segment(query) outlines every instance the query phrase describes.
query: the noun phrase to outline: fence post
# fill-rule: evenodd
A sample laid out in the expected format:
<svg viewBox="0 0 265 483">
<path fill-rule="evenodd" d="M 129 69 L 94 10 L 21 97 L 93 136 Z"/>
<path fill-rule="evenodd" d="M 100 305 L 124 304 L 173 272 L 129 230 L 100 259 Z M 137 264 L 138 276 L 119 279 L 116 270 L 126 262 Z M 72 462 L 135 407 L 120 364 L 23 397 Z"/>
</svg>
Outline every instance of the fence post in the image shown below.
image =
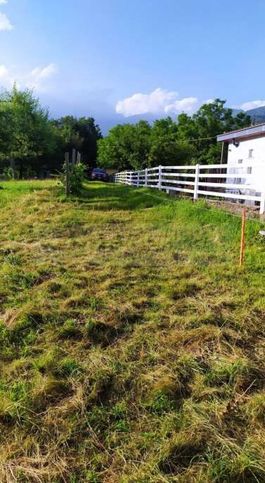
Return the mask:
<svg viewBox="0 0 265 483">
<path fill-rule="evenodd" d="M 195 172 L 194 185 L 194 194 L 193 199 L 196 200 L 198 199 L 198 194 L 199 182 L 200 166 L 199 164 L 196 164 Z"/>
<path fill-rule="evenodd" d="M 65 193 L 67 197 L 70 195 L 70 172 L 69 159 L 70 157 L 68 152 L 66 152 L 65 155 L 65 174 L 66 178 L 65 183 Z"/>
<path fill-rule="evenodd" d="M 264 190 L 261 195 L 260 206 L 260 213 L 261 215 L 264 214 L 265 210 L 265 190 Z"/>
<path fill-rule="evenodd" d="M 75 165 L 76 163 L 76 150 L 74 147 L 72 150 L 72 165 Z"/>
<path fill-rule="evenodd" d="M 159 176 L 158 185 L 158 189 L 161 190 L 162 188 L 162 167 L 163 166 L 159 165 L 159 173 L 158 171 Z"/>
<path fill-rule="evenodd" d="M 139 175 L 139 171 L 137 171 L 137 187 L 139 187 L 140 176 Z"/>
<path fill-rule="evenodd" d="M 148 168 L 145 168 L 145 183 L 144 184 L 146 188 L 148 184 Z"/>
</svg>

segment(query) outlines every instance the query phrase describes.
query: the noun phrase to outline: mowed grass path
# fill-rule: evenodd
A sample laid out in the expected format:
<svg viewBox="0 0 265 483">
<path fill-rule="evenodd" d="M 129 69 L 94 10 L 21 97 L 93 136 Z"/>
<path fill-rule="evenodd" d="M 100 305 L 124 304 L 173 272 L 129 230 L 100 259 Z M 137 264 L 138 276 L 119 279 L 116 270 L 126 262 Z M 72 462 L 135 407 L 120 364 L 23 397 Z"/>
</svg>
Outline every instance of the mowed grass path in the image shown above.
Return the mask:
<svg viewBox="0 0 265 483">
<path fill-rule="evenodd" d="M 119 185 L 87 184 L 81 198 L 65 201 L 55 181 L 4 182 L 0 194 L 0 321 L 0 482 L 134 483 L 195 482 L 265 482 L 265 476 L 265 379 L 265 272 L 265 244 L 258 233 L 262 226 L 258 221 L 248 221 L 246 262 L 243 270 L 238 267 L 240 219 L 230 214 L 210 208 L 204 203 L 170 199 L 165 194 L 145 189 L 134 189 Z"/>
</svg>

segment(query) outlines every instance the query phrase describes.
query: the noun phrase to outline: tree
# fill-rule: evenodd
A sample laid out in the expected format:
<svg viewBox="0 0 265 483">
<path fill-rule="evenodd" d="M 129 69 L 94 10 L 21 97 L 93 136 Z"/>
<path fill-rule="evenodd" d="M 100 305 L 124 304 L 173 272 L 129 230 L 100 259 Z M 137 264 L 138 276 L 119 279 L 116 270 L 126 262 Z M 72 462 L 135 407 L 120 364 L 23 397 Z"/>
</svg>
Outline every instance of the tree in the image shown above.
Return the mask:
<svg viewBox="0 0 265 483">
<path fill-rule="evenodd" d="M 102 137 L 100 129 L 93 118 L 89 117 L 90 118 L 83 117 L 78 119 L 72 116 L 66 116 L 52 122 L 61 139 L 61 156 L 62 158 L 65 151 L 70 151 L 74 148 L 81 152 L 83 162 L 90 167 L 94 167 L 97 159 L 97 141 Z"/>
<path fill-rule="evenodd" d="M 193 147 L 184 140 L 180 139 L 178 133 L 178 126 L 169 116 L 168 118 L 155 121 L 151 133 L 149 159 L 149 163 L 151 166 L 164 165 L 172 165 L 187 164 L 192 156 L 193 152 Z"/>
<path fill-rule="evenodd" d="M 0 137 L 1 141 L 1 157 L 7 159 L 13 160 L 19 171 L 19 177 L 22 178 L 26 170 L 32 169 L 34 172 L 38 172 L 43 164 L 45 159 L 51 155 L 54 151 L 56 142 L 53 130 L 48 118 L 48 112 L 41 107 L 38 100 L 33 95 L 31 91 L 27 90 L 23 92 L 18 90 L 15 85 L 11 92 L 6 92 L 0 97 L 1 127 Z"/>
<path fill-rule="evenodd" d="M 12 142 L 12 129 L 11 125 L 12 121 L 12 112 L 10 104 L 7 100 L 6 96 L 3 93 L 0 97 L 0 161 L 2 162 L 8 158 L 10 146 Z"/>
<path fill-rule="evenodd" d="M 118 125 L 110 130 L 108 136 L 100 140 L 98 146 L 98 156 L 99 162 L 103 167 L 117 169 L 117 170 L 130 169 L 139 169 L 148 166 L 149 160 L 150 138 L 151 128 L 148 122 L 144 121 L 141 121 L 135 125 L 131 124 Z"/>
<path fill-rule="evenodd" d="M 111 129 L 107 137 L 99 141 L 99 160 L 106 167 L 112 167 L 118 170 L 131 169 L 142 169 L 149 166 L 168 165 L 183 165 L 199 163 L 203 164 L 220 163 L 221 146 L 217 141 L 217 135 L 224 132 L 250 125 L 250 117 L 243 113 L 234 115 L 232 110 L 225 108 L 225 101 L 217 98 L 214 102 L 205 104 L 192 116 L 183 113 L 178 116 L 177 122 L 170 117 L 158 120 L 151 126 L 145 121 L 141 121 L 134 125 L 132 124 L 119 125 Z"/>
<path fill-rule="evenodd" d="M 249 116 L 244 113 L 241 113 L 234 116 L 232 109 L 225 108 L 226 101 L 217 98 L 214 102 L 209 103 L 202 105 L 200 109 L 194 114 L 192 119 L 194 128 L 193 134 L 194 134 L 196 150 L 196 162 L 203 164 L 218 163 L 220 160 L 221 148 L 221 144 L 217 142 L 217 135 L 221 133 L 248 126 L 251 121 Z"/>
</svg>

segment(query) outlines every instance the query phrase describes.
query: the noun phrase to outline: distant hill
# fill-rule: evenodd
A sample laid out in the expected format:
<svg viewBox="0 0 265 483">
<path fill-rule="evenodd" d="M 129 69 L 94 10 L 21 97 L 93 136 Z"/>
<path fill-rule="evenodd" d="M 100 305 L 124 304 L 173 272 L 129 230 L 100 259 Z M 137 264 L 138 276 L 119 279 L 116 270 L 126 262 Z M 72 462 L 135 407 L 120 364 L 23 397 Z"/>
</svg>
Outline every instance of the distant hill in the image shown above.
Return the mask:
<svg viewBox="0 0 265 483">
<path fill-rule="evenodd" d="M 251 118 L 255 124 L 265 122 L 265 106 L 264 106 L 257 108 L 246 111 L 245 111 Z"/>
<path fill-rule="evenodd" d="M 119 123 L 121 124 L 130 123 L 135 123 L 141 120 L 145 120 L 151 123 L 157 119 L 159 119 L 159 116 L 148 114 L 131 116 L 125 119 L 122 115 L 116 114 L 112 115 L 114 116 L 109 115 L 105 117 L 99 118 L 99 124 L 103 133 L 103 135 L 107 135 L 109 129 L 113 127 Z M 232 109 L 234 116 L 241 112 L 244 112 L 250 116 L 253 123 L 257 124 L 265 122 L 265 106 L 245 111 L 238 109 Z"/>
</svg>

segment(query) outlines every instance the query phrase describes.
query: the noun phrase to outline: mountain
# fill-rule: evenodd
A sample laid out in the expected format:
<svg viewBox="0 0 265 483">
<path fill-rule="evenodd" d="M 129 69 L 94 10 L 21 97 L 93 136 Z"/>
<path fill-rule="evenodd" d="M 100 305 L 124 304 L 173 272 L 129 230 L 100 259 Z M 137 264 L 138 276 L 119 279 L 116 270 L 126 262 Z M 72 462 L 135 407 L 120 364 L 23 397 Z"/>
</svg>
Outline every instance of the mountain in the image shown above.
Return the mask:
<svg viewBox="0 0 265 483">
<path fill-rule="evenodd" d="M 252 110 L 245 111 L 251 118 L 254 123 L 257 124 L 264 122 L 265 122 L 265 106 L 262 106 L 262 107 L 251 109 Z"/>
<path fill-rule="evenodd" d="M 145 120 L 151 123 L 160 117 L 151 114 L 139 115 L 131 116 L 125 119 L 122 115 L 114 113 L 116 114 L 106 116 L 102 115 L 103 116 L 96 116 L 98 122 L 101 128 L 103 135 L 107 135 L 109 129 L 113 127 L 119 123 L 121 124 L 130 123 L 135 123 L 141 120 Z M 235 116 L 241 112 L 244 112 L 250 116 L 253 124 L 259 124 L 265 122 L 265 106 L 245 111 L 238 109 L 232 108 L 233 114 Z"/>
</svg>

